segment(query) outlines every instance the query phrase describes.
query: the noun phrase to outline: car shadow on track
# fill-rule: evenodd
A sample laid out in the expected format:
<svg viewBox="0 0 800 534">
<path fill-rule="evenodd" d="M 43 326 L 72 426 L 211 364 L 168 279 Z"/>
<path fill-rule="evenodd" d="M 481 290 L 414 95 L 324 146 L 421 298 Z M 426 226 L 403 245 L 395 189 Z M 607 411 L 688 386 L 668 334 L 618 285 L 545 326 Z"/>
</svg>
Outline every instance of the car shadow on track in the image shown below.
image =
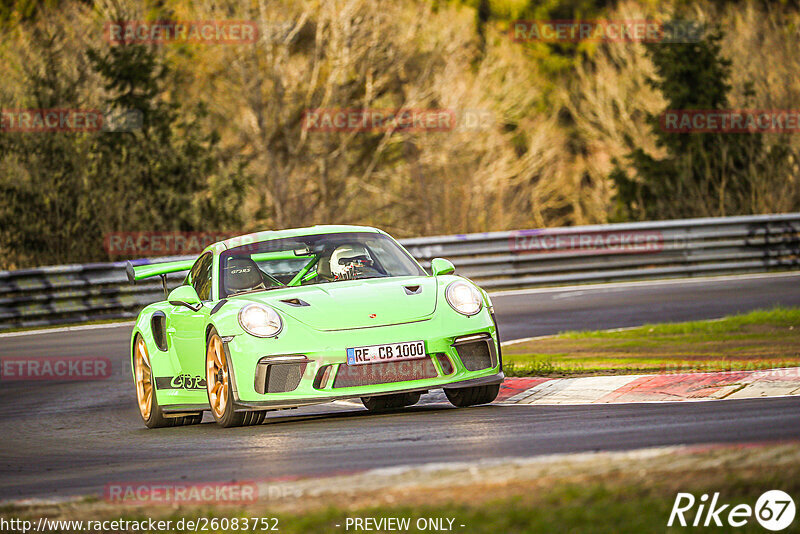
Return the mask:
<svg viewBox="0 0 800 534">
<path fill-rule="evenodd" d="M 314 413 L 305 413 L 287 414 L 281 413 L 291 410 L 283 410 L 271 412 L 262 424 L 251 427 L 241 427 L 255 429 L 261 427 L 281 426 L 297 424 L 327 422 L 356 422 L 360 423 L 379 419 L 383 422 L 393 419 L 398 419 L 420 415 L 441 412 L 475 413 L 492 410 L 496 410 L 500 406 L 494 405 L 478 406 L 465 409 L 459 409 L 446 404 L 431 404 L 419 406 L 413 406 L 401 409 L 377 413 L 368 411 L 362 408 L 343 409 L 338 407 L 332 412 L 329 406 L 314 407 L 318 410 L 325 410 Z M 199 428 L 205 429 L 217 426 L 209 414 L 206 414 Z M 235 429 L 225 429 L 218 427 L 222 430 L 229 431 Z M 185 427 L 186 431 L 193 427 Z M 304 410 L 309 410 L 308 406 Z"/>
</svg>

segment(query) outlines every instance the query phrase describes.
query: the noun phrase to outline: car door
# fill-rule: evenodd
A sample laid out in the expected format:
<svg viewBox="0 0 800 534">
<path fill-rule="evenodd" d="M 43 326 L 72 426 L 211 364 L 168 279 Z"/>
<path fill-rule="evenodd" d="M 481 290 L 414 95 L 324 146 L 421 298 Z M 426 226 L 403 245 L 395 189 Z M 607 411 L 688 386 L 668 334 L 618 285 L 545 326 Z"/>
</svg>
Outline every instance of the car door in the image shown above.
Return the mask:
<svg viewBox="0 0 800 534">
<path fill-rule="evenodd" d="M 207 252 L 196 261 L 189 273 L 186 282 L 194 287 L 203 305 L 198 311 L 194 311 L 184 306 L 172 306 L 167 331 L 177 355 L 182 378 L 176 380 L 175 384 L 184 389 L 205 389 L 205 327 L 207 323 L 211 307 L 206 304 L 211 301 L 212 273 L 213 253 Z"/>
</svg>

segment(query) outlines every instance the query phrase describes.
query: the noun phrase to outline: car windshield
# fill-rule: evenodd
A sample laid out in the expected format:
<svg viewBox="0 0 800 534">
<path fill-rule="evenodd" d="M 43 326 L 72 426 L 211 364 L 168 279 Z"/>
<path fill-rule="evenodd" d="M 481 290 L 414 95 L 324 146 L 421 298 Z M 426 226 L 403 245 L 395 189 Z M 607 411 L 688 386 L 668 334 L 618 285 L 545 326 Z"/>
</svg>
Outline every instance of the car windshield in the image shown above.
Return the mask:
<svg viewBox="0 0 800 534">
<path fill-rule="evenodd" d="M 347 280 L 405 276 L 422 276 L 426 274 L 413 259 L 389 237 L 379 233 L 360 232 L 313 235 L 264 241 L 242 245 L 225 251 L 220 256 L 220 294 L 224 297 L 282 287 L 329 283 Z"/>
</svg>

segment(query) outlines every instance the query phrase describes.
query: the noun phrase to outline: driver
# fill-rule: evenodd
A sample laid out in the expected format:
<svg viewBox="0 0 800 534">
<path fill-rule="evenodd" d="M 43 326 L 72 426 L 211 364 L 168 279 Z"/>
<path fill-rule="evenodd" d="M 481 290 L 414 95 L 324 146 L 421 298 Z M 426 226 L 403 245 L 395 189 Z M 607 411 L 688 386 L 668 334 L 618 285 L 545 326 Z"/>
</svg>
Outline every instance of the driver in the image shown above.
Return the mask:
<svg viewBox="0 0 800 534">
<path fill-rule="evenodd" d="M 330 259 L 330 269 L 334 280 L 352 280 L 361 277 L 366 270 L 374 271 L 374 263 L 367 249 L 363 245 L 355 244 L 350 244 L 346 245 L 341 245 L 332 252 Z"/>
</svg>

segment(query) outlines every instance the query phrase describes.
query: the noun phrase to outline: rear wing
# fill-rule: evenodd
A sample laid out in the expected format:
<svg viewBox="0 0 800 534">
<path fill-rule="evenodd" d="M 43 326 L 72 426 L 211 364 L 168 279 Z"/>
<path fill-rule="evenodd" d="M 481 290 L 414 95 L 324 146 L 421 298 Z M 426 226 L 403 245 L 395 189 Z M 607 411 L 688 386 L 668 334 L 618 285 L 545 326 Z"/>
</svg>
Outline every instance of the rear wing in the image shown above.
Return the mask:
<svg viewBox="0 0 800 534">
<path fill-rule="evenodd" d="M 129 260 L 126 266 L 126 272 L 129 282 L 133 284 L 140 280 L 155 276 L 161 276 L 165 278 L 167 274 L 176 272 L 189 271 L 195 262 L 195 259 L 183 260 L 155 263 L 147 263 L 134 266 Z"/>
</svg>

